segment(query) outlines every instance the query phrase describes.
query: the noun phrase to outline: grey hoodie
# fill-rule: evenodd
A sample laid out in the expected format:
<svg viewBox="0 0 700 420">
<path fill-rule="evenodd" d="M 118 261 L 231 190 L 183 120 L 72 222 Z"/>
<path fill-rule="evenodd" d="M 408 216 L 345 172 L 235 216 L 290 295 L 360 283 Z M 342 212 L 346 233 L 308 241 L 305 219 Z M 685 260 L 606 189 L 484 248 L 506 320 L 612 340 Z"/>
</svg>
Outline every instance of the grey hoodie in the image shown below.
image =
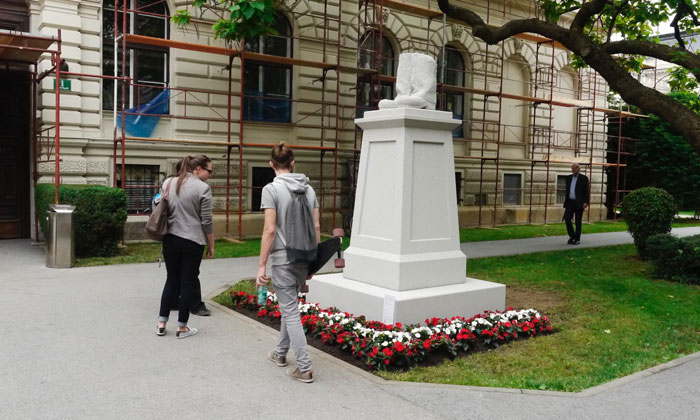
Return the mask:
<svg viewBox="0 0 700 420">
<path fill-rule="evenodd" d="M 268 208 L 275 209 L 277 214 L 276 223 L 276 231 L 285 232 L 286 222 L 285 218 L 287 207 L 292 200 L 291 191 L 300 193 L 304 192 L 309 204 L 313 208 L 318 208 L 319 206 L 314 189 L 309 184 L 309 180 L 305 175 L 296 173 L 291 173 L 287 174 L 283 174 L 274 178 L 273 182 L 268 184 L 263 188 L 261 200 L 261 210 Z M 278 234 L 275 235 L 270 261 L 272 265 L 280 265 L 289 263 L 284 246 Z"/>
</svg>

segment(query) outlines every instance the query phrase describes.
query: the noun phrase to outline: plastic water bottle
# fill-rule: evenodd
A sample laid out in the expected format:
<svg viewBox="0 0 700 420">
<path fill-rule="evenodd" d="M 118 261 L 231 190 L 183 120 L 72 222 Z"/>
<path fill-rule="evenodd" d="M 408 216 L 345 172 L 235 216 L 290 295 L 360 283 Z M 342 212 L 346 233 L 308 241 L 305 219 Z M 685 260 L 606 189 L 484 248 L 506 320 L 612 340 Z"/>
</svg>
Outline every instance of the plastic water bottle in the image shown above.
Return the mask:
<svg viewBox="0 0 700 420">
<path fill-rule="evenodd" d="M 258 286 L 257 297 L 257 301 L 258 305 L 263 306 L 266 304 L 267 300 L 268 287 L 266 286 Z"/>
</svg>

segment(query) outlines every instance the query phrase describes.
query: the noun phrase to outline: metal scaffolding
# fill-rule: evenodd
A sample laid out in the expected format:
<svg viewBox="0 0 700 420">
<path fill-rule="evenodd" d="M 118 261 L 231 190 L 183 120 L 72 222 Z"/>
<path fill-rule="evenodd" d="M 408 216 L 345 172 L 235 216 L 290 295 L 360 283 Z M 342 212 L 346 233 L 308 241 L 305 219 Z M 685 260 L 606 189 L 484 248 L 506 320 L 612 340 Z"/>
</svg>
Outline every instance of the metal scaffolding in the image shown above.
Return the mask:
<svg viewBox="0 0 700 420">
<path fill-rule="evenodd" d="M 56 74 L 56 120 L 53 145 L 43 143 L 44 133 L 49 133 L 52 127 L 36 130 L 33 136 L 41 153 L 35 155 L 35 183 L 38 176 L 37 162 L 55 160 L 55 186 L 60 184 L 59 152 L 60 140 L 60 77 L 67 76 L 112 80 L 114 84 L 113 185 L 123 188 L 159 187 L 159 185 L 125 185 L 127 144 L 141 142 L 164 143 L 195 146 L 200 145 L 220 147 L 226 156 L 226 185 L 211 187 L 223 191 L 225 198 L 226 235 L 232 235 L 230 216 L 237 216 L 236 236 L 242 238 L 243 194 L 243 174 L 244 151 L 271 148 L 275 144 L 246 141 L 245 128 L 259 123 L 248 121 L 243 117 L 244 99 L 253 98 L 244 92 L 244 69 L 249 61 L 307 68 L 319 73 L 321 100 L 312 100 L 292 97 L 289 102 L 316 107 L 312 114 L 321 123 L 305 122 L 307 116 L 285 126 L 316 130 L 318 139 L 315 144 L 291 144 L 291 148 L 319 153 L 320 171 L 319 197 L 323 212 L 331 211 L 332 226 L 349 225 L 351 217 L 361 139 L 359 128 L 346 126 L 342 121 L 358 114 L 356 105 L 344 104 L 341 99 L 341 75 L 354 75 L 368 81 L 376 98 L 370 102 L 374 108 L 382 97 L 382 84 L 393 84 L 396 78 L 382 73 L 384 28 L 383 19 L 387 10 L 414 16 L 422 22 L 428 36 L 423 39 L 411 39 L 411 48 L 437 56 L 442 52 L 442 69 L 445 70 L 446 26 L 454 23 L 438 10 L 390 0 L 338 0 L 330 14 L 328 0 L 323 1 L 323 12 L 313 15 L 322 31 L 322 37 L 293 33 L 292 39 L 320 44 L 321 59 L 316 61 L 251 52 L 231 46 L 204 45 L 128 33 L 127 16 L 142 14 L 170 19 L 171 15 L 146 12 L 145 8 L 165 1 L 155 0 L 147 6 L 131 9 L 125 1 L 114 0 L 114 62 L 122 65 L 112 76 L 64 72 L 60 70 L 61 38 L 46 37 L 46 41 L 57 42 L 57 50 L 38 49 L 34 62 L 34 77 L 37 82 L 50 73 Z M 547 210 L 551 203 L 550 165 L 568 163 L 552 157 L 555 150 L 571 150 L 577 158 L 589 158 L 583 164 L 592 180 L 594 167 L 616 169 L 616 198 L 624 189 L 618 175 L 626 160 L 620 157 L 635 147 L 623 147 L 620 133 L 616 162 L 606 162 L 608 134 L 596 132 L 596 122 L 611 118 L 639 117 L 632 113 L 595 106 L 602 83 L 592 70 L 579 70 L 579 83 L 572 91 L 573 101 L 555 97 L 555 51 L 565 48 L 558 42 L 530 34 L 519 34 L 515 38 L 536 45 L 535 76 L 528 88 L 529 95 L 515 94 L 504 89 L 505 76 L 505 41 L 493 46 L 486 46 L 478 58 L 483 64 L 481 68 L 464 69 L 464 80 L 483 81 L 482 86 L 454 86 L 444 82 L 438 84 L 439 103 L 444 105 L 447 93 L 471 95 L 471 103 L 481 103 L 481 120 L 473 118 L 476 114 L 469 106 L 463 116 L 464 135 L 453 140 L 471 152 L 454 156 L 458 162 L 477 161 L 479 165 L 478 225 L 496 225 L 499 197 L 505 190 L 499 186 L 499 171 L 505 164 L 529 166 L 529 186 L 520 192 L 528 191 L 528 223 L 547 222 Z M 182 112 L 154 115 L 142 111 L 138 96 L 141 85 L 126 74 L 127 48 L 136 45 L 163 47 L 218 55 L 228 57 L 227 90 L 164 86 L 182 106 Z M 227 134 L 219 140 L 201 140 L 178 138 L 151 138 L 128 136 L 126 130 L 126 116 L 155 116 L 166 119 L 217 122 L 227 124 Z M 510 0 L 488 0 L 476 3 L 467 0 L 473 10 L 485 17 L 487 22 L 515 17 L 532 17 L 540 13 L 533 1 L 526 10 L 514 8 Z M 514 100 L 529 108 L 532 122 L 520 127 L 504 123 L 503 100 Z M 361 36 L 368 34 L 377 38 L 365 52 L 376 66 L 364 67 L 341 65 L 342 52 L 360 53 Z M 576 132 L 563 133 L 553 129 L 553 111 L 558 108 L 576 109 Z M 197 98 L 197 94 L 226 97 L 226 115 Z M 496 170 L 492 205 L 488 205 L 484 171 L 488 164 Z M 52 68 L 37 77 L 36 62 L 44 51 L 51 54 Z M 537 165 L 544 165 L 546 174 L 544 192 L 533 187 Z M 523 158 L 502 155 L 502 146 L 517 146 L 527 148 Z M 126 91 L 133 88 L 137 93 L 136 112 L 127 111 Z M 213 116 L 188 115 L 187 106 L 192 103 L 196 106 L 209 108 Z M 233 67 L 238 59 L 240 90 L 233 90 Z M 348 25 L 356 25 L 356 45 L 344 36 Z M 435 45 L 429 36 L 437 30 L 443 31 L 441 45 Z M 332 174 L 323 174 L 328 152 L 332 154 Z M 544 220 L 536 220 L 532 207 L 544 208 Z M 482 207 L 494 211 L 490 221 L 482 220 Z M 350 23 L 342 18 L 344 13 L 359 17 L 356 23 Z M 519 141 L 508 140 L 515 132 L 526 133 Z M 232 179 L 231 170 L 234 161 L 238 167 L 237 179 Z M 231 116 L 235 101 L 240 108 L 238 118 Z M 237 206 L 233 209 L 230 202 L 232 194 L 237 196 Z M 194 23 L 211 25 L 212 21 L 193 19 Z M 496 117 L 487 117 L 488 109 L 497 109 Z M 350 141 L 342 141 L 343 133 L 353 137 Z M 121 104 L 117 99 L 117 88 L 121 89 Z M 118 167 L 121 174 L 121 184 L 117 183 Z M 627 144 L 634 143 L 634 139 L 626 139 Z M 336 220 L 339 212 L 344 220 Z"/>
</svg>

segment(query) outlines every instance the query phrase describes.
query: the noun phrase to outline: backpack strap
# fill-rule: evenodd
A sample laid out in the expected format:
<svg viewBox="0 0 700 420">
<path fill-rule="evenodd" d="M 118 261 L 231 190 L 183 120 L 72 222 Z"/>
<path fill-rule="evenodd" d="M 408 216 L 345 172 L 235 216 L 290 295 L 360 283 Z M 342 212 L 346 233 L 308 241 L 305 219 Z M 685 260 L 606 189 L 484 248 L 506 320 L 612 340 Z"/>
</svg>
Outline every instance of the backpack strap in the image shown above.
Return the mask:
<svg viewBox="0 0 700 420">
<path fill-rule="evenodd" d="M 287 243 L 287 242 L 279 227 L 280 226 L 276 226 L 276 230 L 275 228 L 276 233 L 279 237 L 279 238 L 282 243 L 283 247 L 285 247 L 286 249 Z M 275 182 L 270 183 L 272 184 L 273 188 L 277 191 L 278 195 L 278 201 L 279 199 L 279 195 L 280 191 L 278 187 Z M 285 187 L 289 192 L 289 188 L 285 186 Z"/>
<path fill-rule="evenodd" d="M 170 191 L 170 187 L 173 178 L 172 177 L 167 180 L 167 184 L 165 187 L 164 195 L 164 199 L 169 200 Z"/>
</svg>

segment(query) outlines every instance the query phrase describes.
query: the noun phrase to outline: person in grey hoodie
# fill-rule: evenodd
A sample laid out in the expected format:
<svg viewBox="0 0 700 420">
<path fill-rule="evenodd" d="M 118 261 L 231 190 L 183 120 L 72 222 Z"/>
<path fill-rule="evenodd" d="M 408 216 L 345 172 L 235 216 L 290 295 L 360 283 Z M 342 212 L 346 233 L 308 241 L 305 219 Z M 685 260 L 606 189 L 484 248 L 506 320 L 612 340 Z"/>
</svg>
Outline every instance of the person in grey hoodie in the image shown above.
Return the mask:
<svg viewBox="0 0 700 420">
<path fill-rule="evenodd" d="M 292 173 L 294 164 L 294 156 L 292 150 L 285 146 L 284 142 L 280 142 L 272 150 L 270 164 L 276 175 L 272 183 L 265 186 L 262 192 L 261 207 L 264 213 L 264 224 L 256 283 L 257 286 L 265 286 L 271 278 L 267 276 L 267 265 L 269 260 L 271 266 L 272 282 L 281 312 L 281 320 L 280 335 L 275 350 L 268 353 L 268 358 L 278 366 L 282 367 L 287 365 L 286 357 L 291 345 L 295 352 L 297 368 L 288 370 L 287 374 L 293 379 L 306 383 L 313 382 L 313 371 L 298 307 L 298 291 L 307 279 L 308 263 L 291 263 L 288 259 L 281 235 L 285 230 L 286 224 L 294 222 L 286 220 L 286 211 L 292 200 L 292 193 L 304 193 L 307 205 L 312 209 L 313 222 L 316 235 L 316 242 L 320 242 L 320 216 L 319 205 L 314 191 L 305 175 Z"/>
<path fill-rule="evenodd" d="M 163 252 L 167 273 L 167 279 L 162 293 L 156 334 L 160 336 L 164 335 L 171 308 L 178 303 L 178 328 L 176 332 L 176 338 L 184 338 L 197 334 L 197 329 L 188 327 L 189 314 L 195 299 L 199 269 L 206 245 L 206 258 L 213 258 L 214 252 L 212 198 L 211 188 L 206 183 L 212 173 L 212 162 L 206 155 L 184 157 L 178 176 L 166 180 L 163 185 L 163 196 L 168 198 L 168 233 L 163 240 Z"/>
</svg>

